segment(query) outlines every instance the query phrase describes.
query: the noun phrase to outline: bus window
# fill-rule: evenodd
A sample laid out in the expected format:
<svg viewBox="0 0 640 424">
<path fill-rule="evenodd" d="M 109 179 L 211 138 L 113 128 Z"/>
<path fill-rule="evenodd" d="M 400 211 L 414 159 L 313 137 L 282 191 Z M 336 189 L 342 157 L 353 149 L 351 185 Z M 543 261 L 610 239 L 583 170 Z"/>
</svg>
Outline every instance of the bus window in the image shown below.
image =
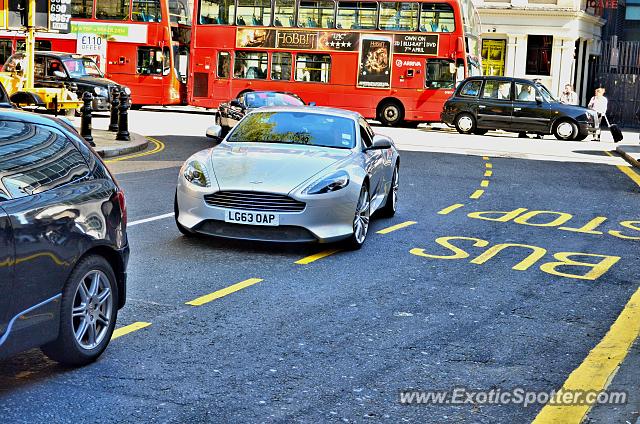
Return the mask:
<svg viewBox="0 0 640 424">
<path fill-rule="evenodd" d="M 228 25 L 234 23 L 235 5 L 235 0 L 200 0 L 200 24 L 221 24 Z"/>
<path fill-rule="evenodd" d="M 93 14 L 93 0 L 72 0 L 70 5 L 71 9 L 71 16 L 74 18 L 92 18 Z"/>
<path fill-rule="evenodd" d="M 164 55 L 162 54 L 162 50 L 148 47 L 139 47 L 137 55 L 137 73 L 144 75 L 161 75 L 163 72 Z"/>
<path fill-rule="evenodd" d="M 217 76 L 221 78 L 230 78 L 230 72 L 231 58 L 229 52 L 218 52 L 217 69 Z"/>
<path fill-rule="evenodd" d="M 36 40 L 35 45 L 35 50 L 38 51 L 51 51 L 51 41 L 47 40 Z M 19 51 L 25 51 L 26 47 L 26 45 L 25 41 L 21 40 L 20 39 L 17 43 L 16 50 Z"/>
<path fill-rule="evenodd" d="M 292 64 L 291 57 L 291 53 L 272 53 L 271 74 L 271 79 L 276 80 L 291 80 L 291 70 Z"/>
<path fill-rule="evenodd" d="M 300 1 L 298 13 L 298 26 L 308 28 L 335 28 L 334 22 L 335 4 L 333 1 L 319 0 L 321 1 Z"/>
<path fill-rule="evenodd" d="M 129 18 L 129 0 L 101 0 L 96 2 L 96 18 L 100 20 L 125 20 Z"/>
<path fill-rule="evenodd" d="M 169 7 L 170 23 L 176 23 L 186 25 L 191 25 L 191 20 L 192 16 L 191 13 L 193 5 L 193 0 L 169 0 Z"/>
<path fill-rule="evenodd" d="M 380 2 L 380 29 L 384 30 L 403 31 L 417 31 L 418 13 L 418 3 L 384 2 Z"/>
<path fill-rule="evenodd" d="M 346 2 L 342 1 L 338 3 L 337 22 L 336 28 L 349 29 L 375 29 L 377 22 L 377 3 L 373 2 Z"/>
<path fill-rule="evenodd" d="M 12 53 L 12 41 L 10 40 L 0 40 L 0 64 L 4 64 L 11 55 Z"/>
<path fill-rule="evenodd" d="M 433 3 L 422 3 L 421 12 L 421 20 L 420 31 L 427 32 L 453 32 L 455 28 L 454 12 L 451 6 L 447 4 Z"/>
<path fill-rule="evenodd" d="M 305 82 L 317 82 L 328 83 L 330 78 L 331 60 L 330 55 L 304 54 L 296 54 L 296 67 L 295 80 Z"/>
<path fill-rule="evenodd" d="M 275 0 L 274 22 L 274 26 L 285 27 L 294 27 L 295 5 L 295 0 Z"/>
<path fill-rule="evenodd" d="M 161 22 L 161 17 L 160 0 L 133 0 L 133 7 L 132 18 L 134 21 L 145 22 Z"/>
<path fill-rule="evenodd" d="M 237 11 L 237 25 L 254 26 L 270 26 L 271 16 L 271 0 L 238 0 Z"/>
<path fill-rule="evenodd" d="M 426 64 L 425 87 L 435 89 L 444 88 L 453 88 L 455 84 L 455 78 L 456 74 L 451 72 L 451 65 L 454 62 L 444 59 L 428 59 Z"/>
<path fill-rule="evenodd" d="M 266 79 L 267 75 L 267 53 L 263 52 L 256 52 L 238 51 L 236 53 L 234 67 L 234 78 L 253 79 Z"/>
</svg>

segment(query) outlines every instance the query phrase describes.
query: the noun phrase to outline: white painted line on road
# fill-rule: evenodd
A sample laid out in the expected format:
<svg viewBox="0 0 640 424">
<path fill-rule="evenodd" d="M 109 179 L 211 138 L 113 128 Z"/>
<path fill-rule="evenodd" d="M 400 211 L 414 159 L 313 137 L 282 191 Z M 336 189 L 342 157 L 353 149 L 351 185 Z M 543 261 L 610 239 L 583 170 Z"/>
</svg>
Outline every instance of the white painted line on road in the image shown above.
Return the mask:
<svg viewBox="0 0 640 424">
<path fill-rule="evenodd" d="M 141 224 L 155 221 L 172 217 L 174 216 L 174 212 L 147 218 L 134 221 L 128 223 L 127 226 L 129 227 Z"/>
</svg>

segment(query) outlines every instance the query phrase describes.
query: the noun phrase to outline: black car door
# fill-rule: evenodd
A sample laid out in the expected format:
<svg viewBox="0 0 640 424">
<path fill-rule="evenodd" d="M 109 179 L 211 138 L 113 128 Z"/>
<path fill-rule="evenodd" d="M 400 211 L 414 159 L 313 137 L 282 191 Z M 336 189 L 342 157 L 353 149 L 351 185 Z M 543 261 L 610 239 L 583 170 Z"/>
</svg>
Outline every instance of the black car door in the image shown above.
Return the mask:
<svg viewBox="0 0 640 424">
<path fill-rule="evenodd" d="M 21 295 L 14 297 L 13 310 L 23 311 L 41 302 L 51 299 L 60 293 L 63 285 L 82 249 L 90 242 L 85 235 L 90 231 L 95 231 L 97 237 L 106 227 L 99 214 L 106 194 L 100 195 L 100 189 L 92 179 L 90 170 L 82 154 L 64 134 L 49 126 L 24 122 L 0 121 L 0 178 L 11 199 L 2 202 L 2 207 L 9 217 L 15 241 L 15 290 Z"/>
<path fill-rule="evenodd" d="M 11 312 L 11 300 L 15 295 L 13 291 L 14 277 L 13 273 L 14 269 L 14 247 L 12 229 L 7 215 L 2 206 L 3 200 L 8 199 L 3 194 L 2 188 L 0 186 L 0 342 L 6 330 L 9 321 L 13 315 Z"/>
<path fill-rule="evenodd" d="M 533 132 L 548 133 L 551 120 L 551 110 L 548 103 L 544 101 L 533 84 L 525 82 L 515 82 L 515 92 L 516 98 L 513 104 L 513 125 L 512 129 L 516 131 L 528 131 Z"/>
<path fill-rule="evenodd" d="M 479 99 L 477 115 L 477 127 L 488 129 L 506 129 L 511 126 L 513 106 L 511 88 L 512 83 L 509 81 L 494 79 L 487 79 L 485 83 Z"/>
</svg>

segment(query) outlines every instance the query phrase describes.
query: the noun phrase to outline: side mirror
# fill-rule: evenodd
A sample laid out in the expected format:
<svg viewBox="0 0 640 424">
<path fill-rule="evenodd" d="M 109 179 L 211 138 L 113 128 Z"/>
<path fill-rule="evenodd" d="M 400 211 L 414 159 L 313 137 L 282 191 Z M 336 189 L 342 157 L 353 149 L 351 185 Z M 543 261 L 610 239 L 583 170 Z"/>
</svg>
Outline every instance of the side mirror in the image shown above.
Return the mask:
<svg viewBox="0 0 640 424">
<path fill-rule="evenodd" d="M 542 104 L 543 102 L 543 97 L 538 94 L 536 94 L 535 99 L 538 104 Z"/>
<path fill-rule="evenodd" d="M 63 79 L 66 79 L 66 74 L 62 71 L 57 70 L 59 71 L 54 71 L 53 73 L 55 77 Z"/>
<path fill-rule="evenodd" d="M 315 106 L 317 105 L 316 102 L 310 102 L 309 101 L 308 106 Z"/>
<path fill-rule="evenodd" d="M 206 136 L 213 139 L 220 141 L 222 130 L 221 126 L 219 125 L 213 125 L 209 127 L 208 127 L 206 131 Z"/>
<path fill-rule="evenodd" d="M 364 151 L 375 150 L 384 150 L 388 149 L 392 147 L 391 139 L 385 136 L 381 135 L 375 135 L 373 141 L 372 146 L 365 148 Z"/>
<path fill-rule="evenodd" d="M 245 107 L 243 103 L 238 99 L 233 99 L 229 102 L 230 106 L 241 108 L 244 109 Z"/>
</svg>

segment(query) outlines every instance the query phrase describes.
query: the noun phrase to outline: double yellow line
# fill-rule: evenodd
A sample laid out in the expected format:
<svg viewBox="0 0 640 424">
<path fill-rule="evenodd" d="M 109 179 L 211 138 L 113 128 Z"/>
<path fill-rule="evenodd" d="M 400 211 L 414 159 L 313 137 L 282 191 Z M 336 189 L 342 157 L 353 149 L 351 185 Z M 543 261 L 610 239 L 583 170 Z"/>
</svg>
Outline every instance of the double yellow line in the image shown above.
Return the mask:
<svg viewBox="0 0 640 424">
<path fill-rule="evenodd" d="M 161 141 L 151 137 L 145 137 L 155 146 L 150 150 L 141 152 L 128 155 L 121 156 L 113 159 L 105 160 L 105 163 L 111 163 L 128 160 L 145 156 L 156 154 L 164 150 L 166 145 Z"/>
</svg>

